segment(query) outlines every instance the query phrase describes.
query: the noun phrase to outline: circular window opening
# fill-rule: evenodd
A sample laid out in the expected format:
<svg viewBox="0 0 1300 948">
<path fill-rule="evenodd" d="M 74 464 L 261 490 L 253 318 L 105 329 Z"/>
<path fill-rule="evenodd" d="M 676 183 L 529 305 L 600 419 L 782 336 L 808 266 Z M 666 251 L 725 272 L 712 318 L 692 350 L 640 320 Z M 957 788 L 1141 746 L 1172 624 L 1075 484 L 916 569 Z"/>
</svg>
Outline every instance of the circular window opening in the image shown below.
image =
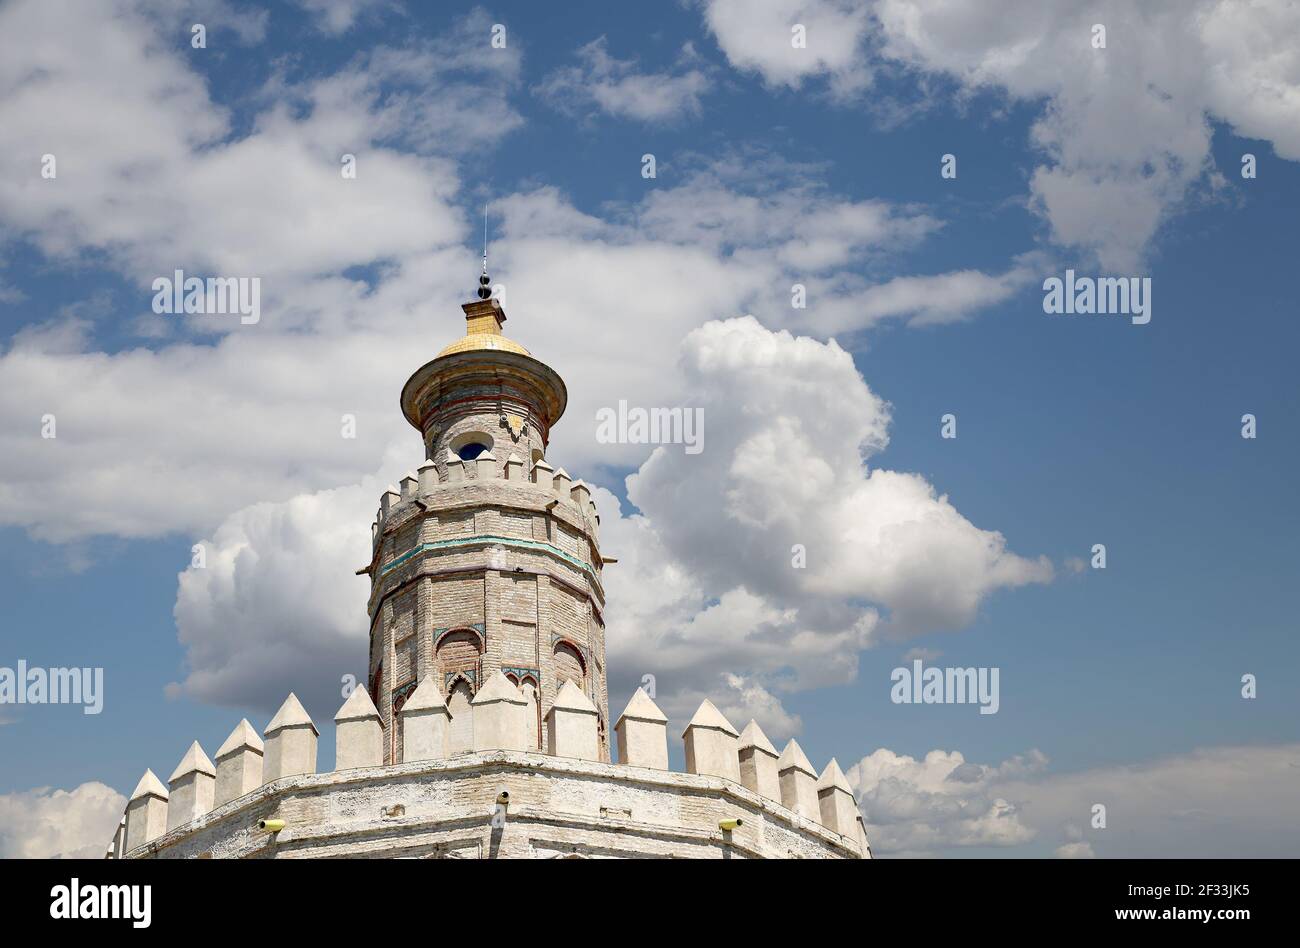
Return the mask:
<svg viewBox="0 0 1300 948">
<path fill-rule="evenodd" d="M 457 450 L 457 454 L 462 461 L 469 461 L 475 459 L 489 449 L 486 445 L 476 442 L 470 442 L 460 446 Z"/>
</svg>

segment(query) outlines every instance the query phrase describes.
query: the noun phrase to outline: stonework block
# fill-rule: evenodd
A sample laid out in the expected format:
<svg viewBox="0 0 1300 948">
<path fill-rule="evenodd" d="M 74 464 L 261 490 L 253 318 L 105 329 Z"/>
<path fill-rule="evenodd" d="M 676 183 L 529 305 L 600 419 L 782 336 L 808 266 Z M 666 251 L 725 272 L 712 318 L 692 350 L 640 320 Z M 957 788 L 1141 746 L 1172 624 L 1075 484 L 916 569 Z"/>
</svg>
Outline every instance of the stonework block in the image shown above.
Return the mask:
<svg viewBox="0 0 1300 948">
<path fill-rule="evenodd" d="M 784 806 L 809 819 L 819 821 L 821 816 L 816 790 L 817 774 L 796 740 L 790 739 L 777 762 L 781 801 Z"/>
<path fill-rule="evenodd" d="M 529 742 L 526 714 L 527 702 L 518 689 L 499 670 L 488 675 L 486 682 L 477 692 L 471 702 L 473 717 L 473 747 L 474 751 L 493 750 L 524 750 Z"/>
<path fill-rule="evenodd" d="M 263 780 L 267 783 L 287 776 L 316 772 L 318 731 L 295 695 L 291 693 L 265 730 L 265 751 Z"/>
<path fill-rule="evenodd" d="M 262 784 L 264 748 L 264 743 L 246 719 L 242 719 L 217 752 L 214 806 L 218 807 L 256 789 Z"/>
<path fill-rule="evenodd" d="M 683 734 L 685 745 L 687 772 L 692 773 L 713 775 L 740 782 L 738 751 L 738 733 L 730 723 L 709 700 L 705 698 Z"/>
<path fill-rule="evenodd" d="M 131 796 L 126 811 L 125 850 L 130 851 L 146 844 L 164 833 L 167 827 L 167 804 L 169 792 L 151 770 L 146 770 Z"/>
<path fill-rule="evenodd" d="M 615 724 L 615 733 L 618 740 L 618 763 L 664 770 L 668 770 L 667 731 L 667 718 L 642 688 L 638 688 Z"/>
<path fill-rule="evenodd" d="M 578 758 L 588 760 L 600 760 L 600 750 L 597 721 L 598 713 L 596 707 L 571 680 L 564 683 L 546 717 L 548 740 L 548 753 L 553 756 Z"/>
<path fill-rule="evenodd" d="M 445 758 L 449 756 L 450 716 L 445 699 L 435 675 L 430 675 L 423 679 L 401 710 L 403 733 L 403 762 Z"/>
<path fill-rule="evenodd" d="M 383 730 L 380 716 L 365 688 L 358 685 L 335 716 L 336 730 L 336 770 L 379 766 L 383 765 L 384 749 Z"/>
<path fill-rule="evenodd" d="M 747 788 L 777 802 L 781 800 L 777 763 L 779 756 L 771 743 L 756 722 L 751 720 L 740 736 L 738 753 L 741 783 Z"/>
<path fill-rule="evenodd" d="M 216 772 L 215 768 L 196 740 L 191 746 L 169 779 L 169 797 L 167 805 L 167 831 L 172 830 L 204 815 L 212 809 L 214 803 Z"/>
<path fill-rule="evenodd" d="M 832 759 L 821 775 L 816 786 L 819 804 L 820 821 L 826 828 L 857 840 L 859 811 L 851 789 L 843 773 L 836 760 Z"/>
</svg>

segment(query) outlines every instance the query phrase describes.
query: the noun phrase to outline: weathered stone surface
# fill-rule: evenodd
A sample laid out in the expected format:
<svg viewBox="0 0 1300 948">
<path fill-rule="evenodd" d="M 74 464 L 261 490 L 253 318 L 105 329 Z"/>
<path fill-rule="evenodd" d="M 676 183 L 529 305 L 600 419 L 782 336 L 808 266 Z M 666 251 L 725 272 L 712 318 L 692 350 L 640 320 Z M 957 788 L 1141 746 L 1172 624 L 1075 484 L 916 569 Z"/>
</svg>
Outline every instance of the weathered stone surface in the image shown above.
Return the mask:
<svg viewBox="0 0 1300 948">
<path fill-rule="evenodd" d="M 740 776 L 741 784 L 765 797 L 779 802 L 781 798 L 777 764 L 779 755 L 757 723 L 752 719 L 740 735 L 738 749 Z"/>
<path fill-rule="evenodd" d="M 637 688 L 615 726 L 618 743 L 618 763 L 668 770 L 667 736 L 667 718 L 642 688 Z"/>
<path fill-rule="evenodd" d="M 738 755 L 738 732 L 707 698 L 700 705 L 683 734 L 685 744 L 686 768 L 689 773 L 710 774 L 738 782 L 740 778 Z"/>
<path fill-rule="evenodd" d="M 242 719 L 219 749 L 216 758 L 216 778 L 214 806 L 218 807 L 255 789 L 262 784 L 264 749 L 264 743 L 247 719 Z"/>
<path fill-rule="evenodd" d="M 189 822 L 211 810 L 214 802 L 216 769 L 199 744 L 194 741 L 169 779 L 169 797 L 167 805 L 167 829 L 170 830 Z"/>
<path fill-rule="evenodd" d="M 449 745 L 450 715 L 446 702 L 435 676 L 427 675 L 402 708 L 404 762 L 439 759 L 449 756 Z"/>
<path fill-rule="evenodd" d="M 816 790 L 817 775 L 808 759 L 796 741 L 791 738 L 780 756 L 777 766 L 782 804 L 791 810 L 811 820 L 820 820 L 820 810 Z"/>
<path fill-rule="evenodd" d="M 312 773 L 316 771 L 318 731 L 295 694 L 290 694 L 265 730 L 265 750 L 263 780 L 268 782 L 287 776 L 304 773 Z"/>
<path fill-rule="evenodd" d="M 335 715 L 336 731 L 336 770 L 378 766 L 384 762 L 383 731 L 379 714 L 365 689 L 357 686 Z"/>
<path fill-rule="evenodd" d="M 598 760 L 600 756 L 596 707 L 584 693 L 571 681 L 566 681 L 547 715 L 548 737 L 548 753 L 553 756 L 578 758 L 588 760 Z"/>
<path fill-rule="evenodd" d="M 290 777 L 209 813 L 191 825 L 154 840 L 157 858 L 272 856 L 278 858 L 357 856 L 417 856 L 451 858 L 546 858 L 574 854 L 596 857 L 627 855 L 696 858 L 858 858 L 858 846 L 733 782 L 718 778 L 522 752 L 489 751 L 440 760 Z M 493 834 L 489 814 L 497 793 L 505 786 L 512 796 L 505 827 Z M 257 819 L 285 819 L 286 828 L 273 836 L 255 831 Z M 741 817 L 744 825 L 723 838 L 719 820 Z"/>
<path fill-rule="evenodd" d="M 128 853 L 160 836 L 167 830 L 167 802 L 170 794 L 151 769 L 147 769 L 129 799 L 126 812 L 125 849 Z"/>
</svg>

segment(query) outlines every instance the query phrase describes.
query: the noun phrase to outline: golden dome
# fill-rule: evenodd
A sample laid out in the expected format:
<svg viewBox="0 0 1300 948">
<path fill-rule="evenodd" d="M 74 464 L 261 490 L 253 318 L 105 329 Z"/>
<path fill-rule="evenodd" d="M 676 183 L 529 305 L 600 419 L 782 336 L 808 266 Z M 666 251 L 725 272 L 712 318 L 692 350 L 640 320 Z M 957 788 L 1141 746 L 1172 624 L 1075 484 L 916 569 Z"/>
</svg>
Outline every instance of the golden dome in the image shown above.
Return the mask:
<svg viewBox="0 0 1300 948">
<path fill-rule="evenodd" d="M 442 349 L 438 354 L 437 358 L 461 352 L 483 350 L 493 350 L 510 352 L 530 356 L 532 355 L 525 347 L 499 333 L 469 333 Z"/>
</svg>

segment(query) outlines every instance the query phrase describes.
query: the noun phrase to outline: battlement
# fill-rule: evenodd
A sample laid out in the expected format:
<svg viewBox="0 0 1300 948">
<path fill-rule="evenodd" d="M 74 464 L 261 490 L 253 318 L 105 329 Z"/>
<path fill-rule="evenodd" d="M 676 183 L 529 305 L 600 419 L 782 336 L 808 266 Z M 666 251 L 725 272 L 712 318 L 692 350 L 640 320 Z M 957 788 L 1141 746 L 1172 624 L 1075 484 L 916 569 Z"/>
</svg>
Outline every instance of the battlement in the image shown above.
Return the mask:
<svg viewBox="0 0 1300 948">
<path fill-rule="evenodd" d="M 433 460 L 424 462 L 417 472 L 409 472 L 400 480 L 400 486 L 391 485 L 383 492 L 372 526 L 372 547 L 378 546 L 388 526 L 402 520 L 416 509 L 427 510 L 450 506 L 455 502 L 468 506 L 483 503 L 483 499 L 475 495 L 460 493 L 466 485 L 472 483 L 493 484 L 506 488 L 520 488 L 532 506 L 536 505 L 581 527 L 595 540 L 598 536 L 600 518 L 589 487 L 583 480 L 575 480 L 562 468 L 556 470 L 541 459 L 526 469 L 525 462 L 513 452 L 502 462 L 489 450 L 473 460 L 465 461 L 453 454 L 448 454 L 442 476 Z"/>
<path fill-rule="evenodd" d="M 643 690 L 638 688 L 617 723 L 618 763 L 600 762 L 595 708 L 581 690 L 567 682 L 547 712 L 550 739 L 545 753 L 527 749 L 526 696 L 499 671 L 480 687 L 472 702 L 472 751 L 449 755 L 449 736 L 457 723 L 435 678 L 425 678 L 400 712 L 406 736 L 402 761 L 384 765 L 382 719 L 364 688 L 354 690 L 336 715 L 336 770 L 316 773 L 317 728 L 292 693 L 260 737 L 244 719 L 210 761 L 196 741 L 187 750 L 166 787 L 149 769 L 135 789 L 106 858 L 363 855 L 411 855 L 462 858 L 496 848 L 495 856 L 618 855 L 870 858 L 870 850 L 854 796 L 835 759 L 818 774 L 794 739 L 778 754 L 754 720 L 741 733 L 706 699 L 683 732 L 686 773 L 667 770 L 667 718 Z"/>
</svg>

